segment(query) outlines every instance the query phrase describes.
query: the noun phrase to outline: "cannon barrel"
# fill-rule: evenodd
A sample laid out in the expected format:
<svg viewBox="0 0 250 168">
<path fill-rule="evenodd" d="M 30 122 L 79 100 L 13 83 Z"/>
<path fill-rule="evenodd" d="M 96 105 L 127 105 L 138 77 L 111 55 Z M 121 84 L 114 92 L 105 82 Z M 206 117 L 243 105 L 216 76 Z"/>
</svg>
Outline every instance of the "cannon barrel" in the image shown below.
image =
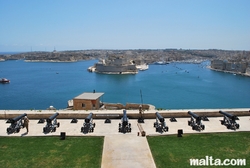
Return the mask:
<svg viewBox="0 0 250 168">
<path fill-rule="evenodd" d="M 85 119 L 85 122 L 88 123 L 91 121 L 93 114 L 94 113 L 90 113 Z"/>
<path fill-rule="evenodd" d="M 157 112 L 155 113 L 160 122 L 164 122 L 165 121 L 163 117 Z"/>
<path fill-rule="evenodd" d="M 45 120 L 49 123 L 51 123 L 53 119 L 54 119 L 60 114 L 57 112 Z"/>
<path fill-rule="evenodd" d="M 10 121 L 12 124 L 19 120 L 25 116 L 27 116 L 27 114 L 25 113 L 23 114 L 18 116 L 14 118 L 10 119 Z"/>
<path fill-rule="evenodd" d="M 123 110 L 123 114 L 122 121 L 123 125 L 127 125 L 128 124 L 128 120 L 126 112 L 126 110 Z"/>
<path fill-rule="evenodd" d="M 194 117 L 195 119 L 200 120 L 201 120 L 201 117 L 198 115 L 190 111 L 188 111 L 188 114 Z"/>
<path fill-rule="evenodd" d="M 226 112 L 220 111 L 218 112 L 228 117 L 233 120 L 236 120 L 237 118 L 238 117 L 234 115 Z"/>
</svg>

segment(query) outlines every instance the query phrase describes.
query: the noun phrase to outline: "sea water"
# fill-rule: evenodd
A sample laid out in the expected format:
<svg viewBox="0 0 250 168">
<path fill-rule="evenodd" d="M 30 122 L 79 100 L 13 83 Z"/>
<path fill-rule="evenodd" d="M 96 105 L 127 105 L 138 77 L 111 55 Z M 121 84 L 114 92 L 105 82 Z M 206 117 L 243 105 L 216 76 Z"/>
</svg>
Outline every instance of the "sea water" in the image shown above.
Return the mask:
<svg viewBox="0 0 250 168">
<path fill-rule="evenodd" d="M 226 73 L 213 71 L 205 67 L 210 63 L 205 61 L 201 64 L 173 63 L 165 65 L 149 65 L 149 69 L 145 71 L 139 71 L 139 73 L 134 75 L 112 75 L 87 72 L 87 68 L 93 65 L 98 60 L 93 60 L 67 63 L 49 62 L 26 62 L 23 60 L 15 60 L 11 61 L 0 62 L 0 78 L 6 78 L 11 80 L 10 84 L 0 84 L 0 89 L 1 93 L 0 100 L 0 110 L 15 109 L 33 109 L 38 110 L 47 109 L 50 105 L 58 109 L 63 109 L 67 107 L 67 102 L 80 94 L 84 92 L 104 92 L 105 94 L 101 97 L 101 101 L 111 103 L 135 103 L 152 104 L 158 108 L 169 109 L 192 109 L 215 108 L 250 108 L 250 77 L 248 77 Z"/>
</svg>

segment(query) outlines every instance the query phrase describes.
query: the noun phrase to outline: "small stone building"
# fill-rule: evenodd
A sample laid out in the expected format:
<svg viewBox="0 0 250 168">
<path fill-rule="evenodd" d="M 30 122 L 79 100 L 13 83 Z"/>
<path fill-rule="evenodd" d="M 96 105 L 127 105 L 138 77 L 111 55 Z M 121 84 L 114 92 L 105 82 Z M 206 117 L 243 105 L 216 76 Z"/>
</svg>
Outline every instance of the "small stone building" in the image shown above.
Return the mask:
<svg viewBox="0 0 250 168">
<path fill-rule="evenodd" d="M 99 109 L 101 105 L 100 100 L 101 96 L 105 93 L 94 93 L 96 92 L 90 93 L 85 93 L 87 92 L 83 93 L 79 95 L 73 99 L 73 109 L 76 110 L 97 110 Z"/>
</svg>

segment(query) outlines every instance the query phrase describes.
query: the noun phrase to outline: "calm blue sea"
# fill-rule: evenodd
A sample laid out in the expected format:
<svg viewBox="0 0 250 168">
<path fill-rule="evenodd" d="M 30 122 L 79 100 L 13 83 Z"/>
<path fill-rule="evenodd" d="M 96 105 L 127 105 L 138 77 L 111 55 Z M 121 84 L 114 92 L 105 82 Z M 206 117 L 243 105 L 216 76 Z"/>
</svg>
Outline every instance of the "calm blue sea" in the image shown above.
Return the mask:
<svg viewBox="0 0 250 168">
<path fill-rule="evenodd" d="M 84 92 L 91 92 L 94 90 L 97 92 L 106 92 L 102 98 L 102 102 L 119 103 L 141 103 L 141 102 L 155 105 L 157 108 L 174 109 L 189 109 L 212 108 L 250 108 L 250 77 L 248 77 L 213 71 L 205 68 L 206 62 L 199 64 L 172 63 L 165 65 L 150 65 L 148 71 L 141 71 L 135 75 L 107 75 L 87 72 L 87 68 L 98 61 L 95 60 L 67 63 L 24 62 L 23 60 L 10 61 L 0 62 L 0 78 L 4 77 L 11 80 L 11 84 L 0 84 L 0 89 L 1 93 L 0 100 L 0 109 L 37 109 L 35 110 L 45 109 L 52 105 L 59 110 L 67 107 L 67 101 Z M 142 101 L 141 98 L 140 90 L 142 94 Z"/>
</svg>

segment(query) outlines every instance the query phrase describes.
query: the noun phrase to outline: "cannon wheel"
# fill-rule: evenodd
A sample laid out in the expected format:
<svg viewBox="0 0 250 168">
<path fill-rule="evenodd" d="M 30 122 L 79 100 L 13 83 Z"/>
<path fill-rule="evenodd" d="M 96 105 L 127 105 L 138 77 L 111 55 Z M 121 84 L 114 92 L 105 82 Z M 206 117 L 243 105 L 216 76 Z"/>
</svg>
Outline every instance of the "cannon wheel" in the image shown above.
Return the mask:
<svg viewBox="0 0 250 168">
<path fill-rule="evenodd" d="M 158 130 L 160 129 L 156 128 L 156 132 L 160 131 Z"/>
<path fill-rule="evenodd" d="M 57 127 L 61 126 L 60 125 L 59 121 L 57 124 Z"/>
<path fill-rule="evenodd" d="M 166 133 L 168 131 L 168 127 L 166 127 L 165 130 Z"/>
<path fill-rule="evenodd" d="M 202 130 L 205 130 L 205 125 L 200 126 L 202 127 Z"/>
<path fill-rule="evenodd" d="M 7 133 L 11 133 L 11 128 L 7 128 Z"/>
<path fill-rule="evenodd" d="M 196 126 L 194 124 L 192 127 L 192 130 L 196 130 Z"/>
<path fill-rule="evenodd" d="M 93 128 L 89 128 L 89 132 L 93 132 Z"/>
</svg>

